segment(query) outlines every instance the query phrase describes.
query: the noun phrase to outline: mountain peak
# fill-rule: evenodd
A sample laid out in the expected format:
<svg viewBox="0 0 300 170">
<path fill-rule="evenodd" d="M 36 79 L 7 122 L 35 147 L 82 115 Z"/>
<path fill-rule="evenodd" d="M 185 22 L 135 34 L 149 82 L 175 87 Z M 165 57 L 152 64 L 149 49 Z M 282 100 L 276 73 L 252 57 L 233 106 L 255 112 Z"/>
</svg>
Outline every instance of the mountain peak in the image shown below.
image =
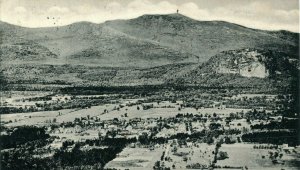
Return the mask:
<svg viewBox="0 0 300 170">
<path fill-rule="evenodd" d="M 141 16 L 135 19 L 138 20 L 163 20 L 171 22 L 178 21 L 193 21 L 193 19 L 179 13 L 173 13 L 169 14 L 146 14 Z M 134 18 L 133 20 L 135 20 Z"/>
<path fill-rule="evenodd" d="M 72 26 L 85 25 L 98 25 L 92 22 L 86 21 L 79 21 L 81 22 L 76 22 L 68 25 L 68 26 Z"/>
</svg>

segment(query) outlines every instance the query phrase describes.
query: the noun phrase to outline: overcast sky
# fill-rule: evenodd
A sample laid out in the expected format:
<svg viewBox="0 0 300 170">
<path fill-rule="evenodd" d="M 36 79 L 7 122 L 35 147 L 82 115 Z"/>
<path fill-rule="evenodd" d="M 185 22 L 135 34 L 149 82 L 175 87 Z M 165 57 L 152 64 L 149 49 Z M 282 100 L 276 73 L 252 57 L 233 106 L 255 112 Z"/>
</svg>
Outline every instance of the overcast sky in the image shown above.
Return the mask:
<svg viewBox="0 0 300 170">
<path fill-rule="evenodd" d="M 181 14 L 182 14 L 198 20 L 223 20 L 243 25 L 248 27 L 271 30 L 278 30 L 282 29 L 299 32 L 299 0 L 165 0 L 161 1 L 157 0 L 0 0 L 0 20 L 14 24 L 29 27 L 44 27 L 61 25 L 65 25 L 80 21 L 88 21 L 96 23 L 100 23 L 109 20 L 134 18 L 144 14 L 160 14 L 175 13 L 177 8 Z"/>
</svg>

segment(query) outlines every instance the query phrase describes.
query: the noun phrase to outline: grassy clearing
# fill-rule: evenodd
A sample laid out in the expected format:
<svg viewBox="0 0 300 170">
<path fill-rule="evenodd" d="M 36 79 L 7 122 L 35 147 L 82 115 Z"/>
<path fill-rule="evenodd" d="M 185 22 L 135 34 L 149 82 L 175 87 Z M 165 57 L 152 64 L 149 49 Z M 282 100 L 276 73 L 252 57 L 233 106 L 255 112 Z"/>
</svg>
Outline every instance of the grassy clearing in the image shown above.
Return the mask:
<svg viewBox="0 0 300 170">
<path fill-rule="evenodd" d="M 289 154 L 284 154 L 283 158 L 281 159 L 285 161 L 285 165 L 277 164 L 273 164 L 271 159 L 269 157 L 269 152 L 271 151 L 275 151 L 277 150 L 263 149 L 253 149 L 254 144 L 222 144 L 220 151 L 223 151 L 228 153 L 229 158 L 222 160 L 218 160 L 216 165 L 223 166 L 245 167 L 246 166 L 250 169 L 282 169 L 280 168 L 286 169 L 288 166 L 288 169 L 297 169 L 296 164 L 292 163 L 292 162 L 296 161 L 296 157 Z M 299 162 L 299 157 L 298 160 Z"/>
<path fill-rule="evenodd" d="M 215 145 L 209 145 L 205 143 L 194 143 L 190 146 L 183 146 L 182 148 L 178 147 L 176 153 L 172 151 L 173 152 L 169 152 L 168 156 L 170 157 L 172 161 L 166 161 L 165 164 L 168 167 L 172 167 L 174 164 L 176 169 L 185 169 L 187 165 L 195 164 L 198 163 L 202 165 L 206 165 L 208 167 L 211 163 L 213 161 L 214 155 L 212 152 L 214 151 Z"/>
<path fill-rule="evenodd" d="M 155 162 L 159 160 L 161 155 L 163 151 L 163 147 L 157 148 L 155 148 L 155 149 L 151 151 L 147 148 L 131 148 L 127 147 L 120 153 L 118 157 L 106 164 L 105 168 L 127 169 L 153 169 L 153 166 Z"/>
</svg>

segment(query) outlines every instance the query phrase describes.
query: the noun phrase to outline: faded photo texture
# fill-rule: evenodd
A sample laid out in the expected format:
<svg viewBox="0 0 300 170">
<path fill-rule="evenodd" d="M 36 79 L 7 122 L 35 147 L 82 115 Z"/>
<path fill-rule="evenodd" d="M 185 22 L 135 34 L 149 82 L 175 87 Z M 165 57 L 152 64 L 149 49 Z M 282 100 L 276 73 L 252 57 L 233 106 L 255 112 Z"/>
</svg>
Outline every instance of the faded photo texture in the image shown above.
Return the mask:
<svg viewBox="0 0 300 170">
<path fill-rule="evenodd" d="M 219 170 L 223 169 L 258 170 L 296 170 L 300 168 L 299 75 L 300 71 L 299 52 L 299 0 L 117 0 L 0 0 L 0 169 L 5 170 L 42 170 L 46 169 L 65 170 L 171 170 L 196 169 Z"/>
</svg>

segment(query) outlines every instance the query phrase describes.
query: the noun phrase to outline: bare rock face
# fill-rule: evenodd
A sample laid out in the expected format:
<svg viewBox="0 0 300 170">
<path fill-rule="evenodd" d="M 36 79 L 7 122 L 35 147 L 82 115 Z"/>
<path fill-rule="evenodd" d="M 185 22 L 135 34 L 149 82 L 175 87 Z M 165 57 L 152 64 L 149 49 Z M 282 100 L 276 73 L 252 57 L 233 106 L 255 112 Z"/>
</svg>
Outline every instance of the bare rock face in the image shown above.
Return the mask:
<svg viewBox="0 0 300 170">
<path fill-rule="evenodd" d="M 265 78 L 269 76 L 269 72 L 266 68 L 265 65 L 259 62 L 254 62 L 249 65 L 240 69 L 239 72 L 241 76 L 248 77 L 252 77 Z"/>
<path fill-rule="evenodd" d="M 265 64 L 267 61 L 267 57 L 263 54 L 253 49 L 245 49 L 237 51 L 224 52 L 224 56 L 222 57 L 217 65 L 216 73 L 233 74 L 238 74 L 244 77 L 252 77 L 265 78 L 269 76 L 269 71 Z"/>
<path fill-rule="evenodd" d="M 218 74 L 219 73 L 230 74 L 238 74 L 244 77 L 252 77 L 265 78 L 269 76 L 269 72 L 266 68 L 264 64 L 257 62 L 252 62 L 247 65 L 241 66 L 238 68 L 230 68 L 222 67 L 222 66 L 217 69 Z"/>
</svg>

